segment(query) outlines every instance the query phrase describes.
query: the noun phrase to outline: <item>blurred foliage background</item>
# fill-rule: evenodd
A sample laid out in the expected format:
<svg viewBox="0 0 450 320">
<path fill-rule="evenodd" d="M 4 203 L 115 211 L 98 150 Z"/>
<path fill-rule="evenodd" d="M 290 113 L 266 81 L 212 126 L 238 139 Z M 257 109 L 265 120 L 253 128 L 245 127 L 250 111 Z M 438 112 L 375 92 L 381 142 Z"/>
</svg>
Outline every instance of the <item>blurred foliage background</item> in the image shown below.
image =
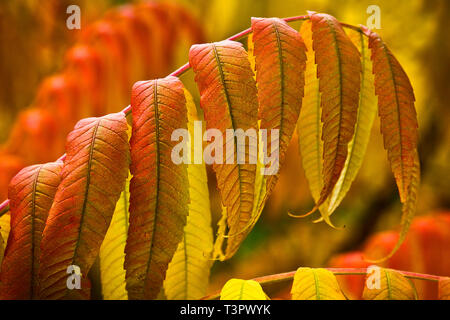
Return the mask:
<svg viewBox="0 0 450 320">
<path fill-rule="evenodd" d="M 410 78 L 416 95 L 420 134 L 419 148 L 422 167 L 422 183 L 419 202 L 418 215 L 430 213 L 439 208 L 450 208 L 450 111 L 448 97 L 450 90 L 450 25 L 448 21 L 450 2 L 445 0 L 348 0 L 342 1 L 324 0 L 173 0 L 161 2 L 183 7 L 198 23 L 203 33 L 200 38 L 204 41 L 219 41 L 249 27 L 251 17 L 285 17 L 305 14 L 307 10 L 329 13 L 341 21 L 355 25 L 366 24 L 369 15 L 366 11 L 369 5 L 378 5 L 381 10 L 381 29 L 377 30 L 402 64 Z M 313 224 L 314 216 L 300 220 L 287 217 L 287 211 L 305 212 L 314 205 L 303 173 L 296 137 L 292 141 L 279 181 L 259 221 L 235 257 L 226 262 L 214 264 L 210 291 L 216 290 L 231 277 L 248 278 L 293 270 L 300 266 L 325 266 L 332 255 L 360 248 L 370 235 L 377 231 L 398 228 L 401 211 L 398 197 L 382 143 L 378 120 L 376 119 L 364 164 L 351 190 L 333 218 L 336 225 L 346 227 L 342 230 L 334 230 L 323 223 Z M 66 51 L 79 41 L 84 28 L 103 17 L 107 11 L 114 7 L 143 1 L 95 0 L 10 0 L 0 2 L 0 144 L 8 144 L 11 150 L 11 132 L 20 112 L 35 105 L 40 84 L 47 78 L 64 68 Z M 75 3 L 81 7 L 81 30 L 67 30 L 66 25 L 66 7 Z M 173 58 L 160 75 L 167 74 L 187 61 L 189 44 L 174 49 Z M 211 182 L 212 204 L 216 222 L 220 214 L 219 202 L 215 186 Z M 198 101 L 198 93 L 193 82 L 191 71 L 181 77 Z M 120 111 L 125 105 L 119 98 L 110 110 Z M 51 153 L 41 150 L 45 161 L 53 160 Z M 171 37 L 170 25 L 161 25 L 160 29 L 168 31 L 166 37 Z M 300 23 L 292 23 L 293 27 L 298 28 Z M 155 53 L 162 48 L 153 46 Z M 6 158 L 2 156 L 0 162 L 6 163 Z M 21 164 L 17 163 L 15 169 L 19 169 Z"/>
</svg>

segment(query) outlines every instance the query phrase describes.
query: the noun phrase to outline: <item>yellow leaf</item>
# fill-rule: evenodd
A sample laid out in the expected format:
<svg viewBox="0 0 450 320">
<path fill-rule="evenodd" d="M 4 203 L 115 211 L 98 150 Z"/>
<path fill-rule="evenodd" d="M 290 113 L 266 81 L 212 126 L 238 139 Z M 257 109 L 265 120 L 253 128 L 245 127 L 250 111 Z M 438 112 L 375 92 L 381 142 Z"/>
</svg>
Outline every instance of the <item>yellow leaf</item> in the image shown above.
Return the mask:
<svg viewBox="0 0 450 320">
<path fill-rule="evenodd" d="M 124 262 L 125 258 L 125 253 L 124 253 L 128 230 L 129 187 L 130 175 L 129 176 L 120 197 L 116 205 L 112 220 L 104 240 L 100 249 L 99 257 L 100 261 L 100 273 L 102 288 L 102 292 L 104 300 L 128 300 L 128 295 L 126 289 Z"/>
<path fill-rule="evenodd" d="M 9 235 L 10 227 L 10 215 L 9 211 L 8 211 L 0 217 L 0 239 L 1 237 L 0 244 L 0 266 L 4 255 L 4 250 L 7 244 L 7 240 Z"/>
<path fill-rule="evenodd" d="M 368 300 L 416 300 L 416 292 L 414 287 L 412 281 L 403 276 L 401 273 L 388 269 L 381 268 L 379 273 L 380 277 L 378 284 L 379 284 L 377 289 L 377 281 L 373 282 L 373 285 L 370 289 L 365 283 L 363 294 L 363 299 Z M 371 273 L 367 278 L 370 277 L 375 276 Z"/>
<path fill-rule="evenodd" d="M 214 243 L 213 255 L 213 259 L 217 259 L 221 261 L 222 261 L 226 260 L 226 256 L 224 252 L 224 245 L 226 237 L 227 225 L 227 211 L 226 207 L 222 206 L 222 215 L 217 225 L 218 225 L 217 235 L 216 239 Z"/>
<path fill-rule="evenodd" d="M 305 76 L 305 86 L 302 107 L 297 125 L 298 141 L 301 155 L 302 163 L 312 196 L 316 204 L 319 200 L 321 191 L 323 186 L 322 179 L 322 163 L 323 143 L 321 139 L 322 131 L 322 126 L 320 112 L 321 94 L 319 88 L 319 80 L 317 77 L 317 67 L 314 61 L 314 54 L 312 40 L 312 25 L 310 21 L 306 21 L 301 24 L 300 33 L 305 43 L 307 50 L 307 58 Z M 327 216 L 327 209 L 328 205 L 326 201 L 319 209 L 323 216 Z"/>
<path fill-rule="evenodd" d="M 256 56 L 255 58 L 254 52 L 253 33 L 249 34 L 249 35 L 247 39 L 247 46 L 248 60 L 249 60 L 252 71 L 255 72 Z M 256 75 L 254 75 L 254 79 L 256 80 Z"/>
<path fill-rule="evenodd" d="M 10 217 L 11 217 L 9 212 L 6 212 L 5 214 L 0 217 L 0 233 L 5 243 L 4 244 L 6 247 L 6 243 L 9 235 L 10 229 Z"/>
<path fill-rule="evenodd" d="M 357 116 L 357 121 L 355 127 L 355 134 L 348 146 L 348 155 L 344 167 L 332 193 L 328 210 L 328 214 L 331 215 L 339 205 L 348 191 L 362 164 L 370 136 L 372 126 L 377 110 L 377 100 L 374 91 L 374 78 L 372 72 L 372 62 L 370 56 L 370 50 L 368 46 L 368 41 L 362 33 L 352 30 L 347 30 L 348 35 L 359 50 L 361 54 L 361 62 L 362 68 L 360 94 L 359 95 L 359 106 Z"/>
<path fill-rule="evenodd" d="M 291 291 L 293 301 L 294 300 L 346 300 L 333 273 L 325 269 L 319 268 L 299 268 L 294 276 L 294 280 Z"/>
<path fill-rule="evenodd" d="M 5 247 L 5 243 L 1 234 L 0 232 L 0 264 L 1 266 L 4 254 Z"/>
<path fill-rule="evenodd" d="M 444 278 L 439 281 L 439 300 L 450 300 L 450 278 Z"/>
<path fill-rule="evenodd" d="M 209 279 L 210 269 L 212 264 L 211 255 L 213 247 L 213 240 L 211 222 L 211 215 L 206 170 L 205 163 L 198 164 L 190 163 L 187 168 L 189 184 L 189 192 L 190 198 L 189 211 L 182 241 L 179 244 L 166 273 L 166 278 L 164 284 L 165 296 L 170 300 L 187 300 L 198 299 L 206 295 Z M 197 120 L 197 116 L 195 104 L 189 92 L 185 90 L 186 101 L 188 116 L 188 129 L 192 138 L 194 135 L 194 121 Z M 194 151 L 193 142 L 191 141 L 191 150 Z M 195 158 L 192 154 L 191 159 Z"/>
<path fill-rule="evenodd" d="M 251 280 L 231 279 L 225 284 L 221 291 L 220 300 L 269 300 L 269 299 L 258 282 Z"/>
</svg>

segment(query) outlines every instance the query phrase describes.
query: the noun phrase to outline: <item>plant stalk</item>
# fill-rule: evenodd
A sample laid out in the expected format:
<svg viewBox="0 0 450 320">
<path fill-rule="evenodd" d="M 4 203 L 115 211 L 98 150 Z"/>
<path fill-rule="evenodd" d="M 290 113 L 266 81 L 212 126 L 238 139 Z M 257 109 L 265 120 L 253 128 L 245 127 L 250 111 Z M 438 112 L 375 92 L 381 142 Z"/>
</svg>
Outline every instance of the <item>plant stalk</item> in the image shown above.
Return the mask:
<svg viewBox="0 0 450 320">
<path fill-rule="evenodd" d="M 269 284 L 273 284 L 290 281 L 294 278 L 296 271 L 292 271 L 290 272 L 282 273 L 259 277 L 251 279 L 257 282 L 263 286 Z M 404 271 L 401 271 L 393 269 L 388 269 L 397 272 L 401 274 L 407 278 L 412 279 L 437 282 L 447 277 L 445 277 L 427 274 Z M 367 275 L 367 268 L 323 268 L 330 271 L 337 276 L 350 275 Z M 217 300 L 220 296 L 220 291 L 215 293 L 204 297 L 200 300 Z"/>
</svg>

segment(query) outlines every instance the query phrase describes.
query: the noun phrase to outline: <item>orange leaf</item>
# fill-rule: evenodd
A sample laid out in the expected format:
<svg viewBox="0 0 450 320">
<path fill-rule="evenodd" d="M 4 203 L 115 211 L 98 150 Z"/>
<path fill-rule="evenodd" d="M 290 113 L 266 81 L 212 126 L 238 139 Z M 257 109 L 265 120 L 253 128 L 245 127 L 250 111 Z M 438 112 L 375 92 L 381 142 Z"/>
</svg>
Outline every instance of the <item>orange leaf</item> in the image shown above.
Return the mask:
<svg viewBox="0 0 450 320">
<path fill-rule="evenodd" d="M 183 230 L 188 213 L 188 204 L 189 200 L 187 168 L 185 164 L 175 164 L 171 159 L 172 148 L 180 142 L 171 140 L 173 129 L 187 129 L 187 120 L 186 101 L 181 81 L 174 77 L 168 77 L 163 79 L 138 82 L 133 87 L 131 104 L 133 117 L 132 136 L 130 141 L 132 162 L 130 170 L 133 177 L 130 183 L 130 216 L 129 233 L 125 249 L 126 288 L 130 299 L 155 299 L 162 287 L 168 266 L 183 236 Z"/>
<path fill-rule="evenodd" d="M 322 138 L 324 143 L 323 152 L 324 163 L 323 168 L 323 186 L 320 197 L 316 205 L 317 209 L 328 198 L 336 183 L 345 164 L 348 151 L 348 144 L 353 137 L 359 99 L 361 64 L 359 51 L 345 33 L 340 24 L 335 18 L 329 15 L 311 13 L 310 18 L 312 23 L 313 39 L 313 48 L 315 52 L 315 59 L 317 66 L 317 73 L 319 80 L 319 89 L 321 93 L 321 102 L 322 114 L 321 119 L 323 123 Z"/>
<path fill-rule="evenodd" d="M 81 87 L 82 93 L 80 96 L 81 109 L 78 114 L 82 117 L 89 116 L 98 116 L 104 114 L 106 105 L 105 97 L 108 90 L 106 86 L 107 82 L 105 63 L 97 51 L 89 46 L 80 44 L 70 49 L 66 54 L 65 59 L 66 69 L 65 67 L 65 72 L 76 79 L 84 79 L 79 84 Z"/>
<path fill-rule="evenodd" d="M 378 104 L 381 127 L 381 132 L 384 139 L 384 146 L 387 150 L 390 163 L 399 191 L 401 202 L 405 202 L 411 182 L 418 136 L 418 125 L 416 111 L 414 105 L 415 99 L 413 89 L 409 80 L 405 72 L 398 61 L 387 47 L 378 34 L 363 27 L 364 31 L 369 38 L 369 47 L 372 53 L 373 71 L 375 78 L 375 92 L 378 97 Z"/>
<path fill-rule="evenodd" d="M 39 266 L 39 257 L 42 234 L 53 199 L 60 181 L 61 162 L 57 162 L 27 167 L 21 170 L 11 181 L 9 188 L 9 192 L 11 219 L 11 227 L 0 275 L 0 299 L 31 299 L 35 297 L 35 293 Z"/>
<path fill-rule="evenodd" d="M 45 79 L 42 83 L 37 94 L 36 101 L 36 106 L 42 109 L 49 111 L 53 117 L 63 129 L 65 135 L 71 130 L 71 129 L 79 117 L 79 105 L 81 102 L 81 87 L 77 80 L 68 74 L 63 73 Z"/>
<path fill-rule="evenodd" d="M 14 125 L 9 139 L 6 144 L 5 149 L 11 154 L 19 156 L 24 164 L 27 165 L 46 162 L 50 158 L 55 158 L 59 156 L 64 143 L 57 143 L 55 140 L 61 141 L 63 137 L 61 123 L 60 119 L 58 119 L 49 111 L 39 108 L 31 108 L 19 113 L 18 119 Z M 9 179 L 6 184 L 8 184 Z"/>
<path fill-rule="evenodd" d="M 218 129 L 223 137 L 223 145 L 219 146 L 223 151 L 223 157 L 218 159 L 213 164 L 223 205 L 226 209 L 225 211 L 230 238 L 228 240 L 225 258 L 231 257 L 237 250 L 247 233 L 239 233 L 250 223 L 254 199 L 254 186 L 256 167 L 256 159 L 250 159 L 248 144 L 256 147 L 257 133 L 257 116 L 258 108 L 257 104 L 256 85 L 246 52 L 240 43 L 226 40 L 216 43 L 196 45 L 191 47 L 189 55 L 190 63 L 195 73 L 195 78 L 201 94 L 201 106 L 204 111 L 207 129 Z M 254 128 L 256 135 L 245 139 L 245 164 L 238 164 L 236 158 L 238 148 L 242 147 L 242 143 L 238 145 L 237 138 L 233 136 L 234 159 L 226 155 L 226 146 L 227 142 L 226 129 L 242 129 L 244 132 Z M 220 160 L 224 163 L 216 163 Z M 255 164 L 250 164 L 251 160 Z"/>
<path fill-rule="evenodd" d="M 254 53 L 256 60 L 256 77 L 258 93 L 260 129 L 266 129 L 268 137 L 271 129 L 279 129 L 279 158 L 278 171 L 284 161 L 285 154 L 294 132 L 299 115 L 304 94 L 306 59 L 306 48 L 302 38 L 299 33 L 282 20 L 277 18 L 252 18 L 252 24 L 254 48 Z M 267 189 L 266 198 L 276 184 L 278 174 L 267 176 Z M 268 139 L 267 148 L 268 152 L 273 152 L 271 143 L 272 139 Z"/>
<path fill-rule="evenodd" d="M 8 196 L 8 185 L 10 181 L 25 165 L 21 157 L 2 151 L 0 151 L 0 158 L 2 159 L 0 163 L 0 199 L 6 199 Z"/>
<path fill-rule="evenodd" d="M 450 278 L 444 278 L 439 281 L 439 300 L 450 300 Z"/>
<path fill-rule="evenodd" d="M 109 226 L 116 205 L 128 175 L 129 149 L 127 133 L 127 123 L 123 113 L 117 113 L 98 118 L 89 118 L 79 121 L 68 137 L 66 147 L 67 154 L 62 171 L 61 182 L 56 193 L 43 234 L 41 249 L 39 277 L 39 299 L 77 299 L 89 297 L 89 284 L 87 280 L 87 275 L 97 256 L 102 242 Z M 66 284 L 68 278 L 67 269 L 71 264 L 79 267 L 82 275 L 81 280 L 81 290 L 69 290 Z"/>
</svg>

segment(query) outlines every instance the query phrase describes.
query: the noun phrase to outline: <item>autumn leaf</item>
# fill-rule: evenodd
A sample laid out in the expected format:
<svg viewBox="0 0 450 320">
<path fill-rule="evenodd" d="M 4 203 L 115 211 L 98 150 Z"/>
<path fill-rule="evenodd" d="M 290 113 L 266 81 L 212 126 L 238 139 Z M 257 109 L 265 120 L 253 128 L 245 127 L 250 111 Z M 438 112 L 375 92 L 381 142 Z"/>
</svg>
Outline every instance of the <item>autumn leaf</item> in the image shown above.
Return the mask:
<svg viewBox="0 0 450 320">
<path fill-rule="evenodd" d="M 7 212 L 4 212 L 2 216 L 0 218 L 0 267 L 4 256 L 4 251 L 7 244 L 7 240 L 9 235 L 10 227 L 10 213 L 8 208 Z"/>
<path fill-rule="evenodd" d="M 38 295 L 40 299 L 84 299 L 89 297 L 89 283 L 87 279 L 87 275 L 98 254 L 112 217 L 116 203 L 123 189 L 128 171 L 129 157 L 129 146 L 127 136 L 127 123 L 123 113 L 117 113 L 98 118 L 89 118 L 79 121 L 68 137 L 66 147 L 67 153 L 61 175 L 61 182 L 56 192 L 55 199 L 51 208 L 43 234 L 41 245 Z M 81 271 L 81 290 L 69 290 L 66 283 L 67 277 L 67 268 L 72 265 L 77 265 Z"/>
<path fill-rule="evenodd" d="M 254 199 L 251 217 L 247 225 L 238 232 L 228 236 L 220 236 L 216 239 L 215 248 L 213 256 L 221 260 L 225 260 L 225 255 L 223 252 L 223 243 L 230 238 L 236 237 L 245 238 L 250 232 L 258 220 L 261 214 L 268 196 L 266 185 L 266 170 L 263 162 L 264 152 L 262 131 L 260 130 L 261 124 L 261 120 L 258 120 L 258 153 L 257 164 L 255 173 L 254 188 Z M 255 61 L 256 59 L 253 53 L 254 51 L 253 36 L 251 33 L 248 38 L 248 58 L 252 70 L 255 71 Z M 222 207 L 222 217 L 218 224 L 218 235 L 226 235 L 227 223 L 226 224 L 227 217 L 226 208 Z M 273 163 L 277 163 L 277 158 Z M 254 79 L 256 80 L 256 75 L 254 75 Z"/>
<path fill-rule="evenodd" d="M 295 300 L 347 300 L 343 294 L 333 273 L 325 269 L 319 268 L 307 268 L 301 267 L 296 271 L 291 291 L 292 299 Z"/>
<path fill-rule="evenodd" d="M 370 51 L 368 45 L 368 41 L 361 32 L 351 30 L 347 30 L 348 35 L 360 52 L 361 56 L 361 64 L 362 68 L 361 81 L 361 85 L 359 93 L 359 107 L 357 113 L 357 118 L 354 135 L 348 146 L 348 155 L 344 167 L 332 193 L 328 210 L 330 216 L 336 209 L 344 198 L 356 176 L 362 164 L 370 137 L 372 125 L 376 114 L 377 106 L 377 100 L 374 93 L 374 78 L 372 72 L 372 63 L 370 57 Z"/>
<path fill-rule="evenodd" d="M 444 278 L 440 280 L 439 281 L 439 300 L 450 300 L 450 278 Z"/>
<path fill-rule="evenodd" d="M 113 216 L 110 225 L 100 248 L 99 256 L 100 272 L 103 299 L 108 300 L 125 300 L 129 297 L 126 288 L 124 263 L 125 259 L 125 246 L 127 238 L 129 223 L 128 219 L 129 217 L 128 211 L 129 207 L 129 181 L 131 177 L 129 176 L 125 184 L 120 197 L 117 202 Z"/>
<path fill-rule="evenodd" d="M 322 112 L 321 119 L 323 123 L 322 133 L 323 147 L 323 185 L 319 199 L 316 205 L 316 209 L 322 205 L 331 193 L 345 164 L 348 152 L 348 144 L 352 139 L 357 116 L 359 97 L 361 66 L 360 55 L 357 49 L 343 30 L 339 22 L 332 16 L 325 14 L 310 13 L 310 19 L 312 24 L 313 42 L 313 47 L 315 54 L 315 61 L 317 65 L 317 75 L 319 79 L 319 89 L 321 93 L 321 104 Z"/>
<path fill-rule="evenodd" d="M 300 112 L 305 82 L 306 54 L 306 48 L 301 36 L 284 21 L 277 18 L 252 18 L 252 25 L 254 50 L 256 70 L 256 78 L 258 93 L 260 128 L 267 131 L 267 147 L 267 153 L 279 152 L 276 162 L 270 165 L 276 167 L 269 172 L 266 178 L 267 189 L 265 197 L 268 197 L 276 183 L 279 171 L 284 161 L 286 151 L 291 140 Z M 272 129 L 279 129 L 279 139 L 272 138 Z M 277 140 L 277 144 L 271 143 Z M 271 170 L 266 167 L 266 171 Z"/>
<path fill-rule="evenodd" d="M 258 156 L 254 185 L 254 202 L 250 220 L 244 228 L 237 233 L 225 237 L 219 236 L 216 240 L 214 254 L 213 256 L 222 260 L 226 259 L 222 249 L 224 240 L 233 241 L 233 238 L 237 237 L 244 238 L 249 234 L 261 215 L 266 201 L 268 197 L 266 180 L 266 176 L 264 174 L 265 170 L 265 166 L 261 160 L 264 155 L 260 155 L 263 153 L 262 140 L 263 142 L 262 131 L 258 129 L 258 137 L 259 141 Z M 218 224 L 218 234 L 221 235 L 226 233 L 227 223 L 226 225 L 227 215 L 226 208 L 222 206 L 222 217 Z M 261 121 L 257 121 L 259 126 Z"/>
<path fill-rule="evenodd" d="M 10 222 L 11 216 L 9 211 L 8 211 L 0 217 L 0 233 L 2 238 L 5 243 L 5 247 L 6 245 L 6 243 L 9 236 L 10 228 Z"/>
<path fill-rule="evenodd" d="M 190 198 L 189 207 L 189 212 L 186 225 L 183 231 L 183 238 L 178 247 L 169 265 L 164 284 L 164 289 L 167 299 L 172 300 L 187 300 L 198 299 L 205 296 L 209 282 L 210 269 L 212 264 L 211 254 L 213 250 L 213 236 L 211 224 L 211 214 L 207 179 L 205 163 L 197 164 L 193 163 L 188 166 L 187 170 L 189 183 L 189 194 Z M 196 107 L 191 95 L 185 89 L 185 94 L 187 103 L 188 127 L 190 136 L 194 138 L 194 121 L 198 121 Z M 194 150 L 194 143 L 191 139 L 191 159 L 195 159 Z"/>
<path fill-rule="evenodd" d="M 155 299 L 162 288 L 168 266 L 183 236 L 183 231 L 188 213 L 189 193 L 187 166 L 183 163 L 175 164 L 171 157 L 172 149 L 179 142 L 170 140 L 174 129 L 187 129 L 187 121 L 186 102 L 182 82 L 173 76 L 162 79 L 138 82 L 133 86 L 131 106 L 133 119 L 131 144 L 131 173 L 133 177 L 130 183 L 130 216 L 129 232 L 125 250 L 126 287 L 130 299 Z"/>
<path fill-rule="evenodd" d="M 381 268 L 379 271 L 380 278 L 379 281 L 379 288 L 377 288 L 376 280 L 373 284 L 373 288 L 372 285 L 369 289 L 366 282 L 363 293 L 363 299 L 368 300 L 416 300 L 417 298 L 415 290 L 413 283 L 409 279 L 405 278 L 402 274 L 396 271 L 388 269 Z M 368 277 L 372 277 L 376 274 L 368 274 L 367 278 Z"/>
<path fill-rule="evenodd" d="M 305 74 L 305 82 L 304 95 L 302 103 L 302 109 L 297 124 L 298 141 L 303 167 L 313 199 L 318 203 L 323 185 L 322 176 L 323 166 L 322 162 L 323 146 L 323 141 L 321 140 L 322 128 L 320 113 L 321 94 L 319 88 L 319 80 L 317 77 L 317 67 L 314 61 L 314 56 L 312 34 L 312 25 L 310 21 L 304 21 L 301 26 L 300 32 L 307 48 L 307 58 Z M 327 217 L 327 200 L 319 209 L 323 217 Z"/>
<path fill-rule="evenodd" d="M 2 235 L 0 233 L 0 265 L 1 265 L 3 260 L 5 248 L 6 244 L 4 240 L 3 239 Z"/>
<path fill-rule="evenodd" d="M 222 289 L 220 295 L 220 300 L 269 300 L 269 299 L 258 282 L 251 280 L 232 279 L 227 281 L 227 282 Z"/>
<path fill-rule="evenodd" d="M 126 272 L 124 268 L 125 254 L 125 246 L 128 234 L 129 222 L 129 187 L 131 176 L 129 172 L 128 177 L 122 191 L 119 199 L 116 204 L 113 216 L 110 225 L 100 248 L 99 257 L 99 271 L 102 295 L 104 300 L 124 300 L 128 299 L 128 294 L 126 290 Z M 127 135 L 128 140 L 130 140 L 132 128 L 128 124 Z"/>
<path fill-rule="evenodd" d="M 394 56 L 386 45 L 376 33 L 362 26 L 365 33 L 369 38 L 369 47 L 372 53 L 371 58 L 373 62 L 373 71 L 375 79 L 375 91 L 378 98 L 378 109 L 381 125 L 381 131 L 384 141 L 384 146 L 388 153 L 388 157 L 399 191 L 401 202 L 407 201 L 407 197 L 412 178 L 412 173 L 414 165 L 414 159 L 417 146 L 418 132 L 418 125 L 416 111 L 414 105 L 415 99 L 413 89 L 408 77 L 398 61 Z"/>
<path fill-rule="evenodd" d="M 9 192 L 11 219 L 11 228 L 8 239 L 0 275 L 0 299 L 30 299 L 35 298 L 39 264 L 40 248 L 43 230 L 58 186 L 60 182 L 60 173 L 62 166 L 61 162 L 30 166 L 23 169 L 12 179 L 9 188 Z"/>
<path fill-rule="evenodd" d="M 305 53 L 306 49 L 301 36 L 284 21 L 277 18 L 252 18 L 252 33 L 248 39 L 248 57 L 251 67 L 256 73 L 256 80 L 258 89 L 259 115 L 258 127 L 259 137 L 258 159 L 255 180 L 254 203 L 250 221 L 247 225 L 236 234 L 232 234 L 231 237 L 243 236 L 249 233 L 259 218 L 265 203 L 276 183 L 281 165 L 284 161 L 285 154 L 295 128 L 300 111 L 303 94 L 306 57 Z M 265 154 L 276 155 L 269 169 L 261 161 Z M 277 135 L 272 135 L 271 129 L 279 130 Z M 274 85 L 274 78 L 279 85 Z M 219 253 L 219 257 L 223 258 L 223 254 Z"/>
<path fill-rule="evenodd" d="M 220 192 L 223 206 L 226 207 L 227 223 L 230 237 L 228 241 L 224 259 L 230 258 L 237 250 L 245 237 L 245 233 L 239 233 L 251 222 L 254 197 L 254 186 L 257 157 L 256 151 L 251 159 L 249 149 L 253 146 L 257 149 L 257 103 L 256 86 L 248 59 L 247 54 L 240 43 L 227 40 L 215 43 L 191 46 L 189 57 L 190 63 L 195 73 L 195 79 L 199 88 L 201 97 L 200 102 L 204 113 L 207 129 L 217 129 L 224 138 L 223 141 L 217 141 L 218 137 L 206 147 L 205 153 L 215 150 L 215 158 L 220 161 L 214 161 L 213 168 L 216 173 L 218 187 Z M 254 129 L 254 135 L 249 134 L 249 148 L 244 148 L 246 152 L 239 152 L 245 158 L 242 164 L 237 162 L 237 152 L 245 146 L 245 142 L 239 142 L 236 136 L 231 137 L 233 156 L 227 154 L 226 129 L 242 129 L 245 133 L 249 129 Z M 223 156 L 217 155 L 219 147 L 223 150 Z M 219 234 L 219 238 L 225 236 Z M 212 139 L 211 135 L 208 140 Z"/>
</svg>

